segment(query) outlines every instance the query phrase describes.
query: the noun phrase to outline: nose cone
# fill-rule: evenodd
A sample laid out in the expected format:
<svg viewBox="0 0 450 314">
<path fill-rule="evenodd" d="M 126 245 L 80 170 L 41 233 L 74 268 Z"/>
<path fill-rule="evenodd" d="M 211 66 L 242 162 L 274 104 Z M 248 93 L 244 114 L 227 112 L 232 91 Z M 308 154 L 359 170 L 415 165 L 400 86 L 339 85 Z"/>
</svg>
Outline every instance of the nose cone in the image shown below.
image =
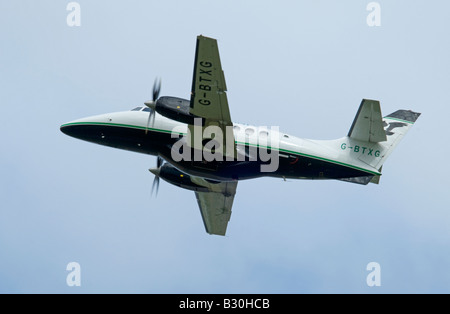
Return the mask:
<svg viewBox="0 0 450 314">
<path fill-rule="evenodd" d="M 67 135 L 72 136 L 74 128 L 72 123 L 70 122 L 69 122 L 61 125 L 60 128 L 61 132 L 62 132 Z"/>
<path fill-rule="evenodd" d="M 70 123 L 66 123 L 60 126 L 61 133 L 62 132 L 67 135 L 72 136 L 73 131 L 73 127 Z"/>
<path fill-rule="evenodd" d="M 110 118 L 115 114 L 110 112 L 110 114 L 106 114 L 88 117 L 68 122 L 60 126 L 60 130 L 65 134 L 82 140 L 93 141 L 97 140 L 101 135 L 102 130 L 99 130 L 113 119 Z"/>
<path fill-rule="evenodd" d="M 97 142 L 101 137 L 103 132 L 102 127 L 105 123 L 101 123 L 106 119 L 104 117 L 98 118 L 96 116 L 90 117 L 72 121 L 66 123 L 60 126 L 60 130 L 65 134 L 75 138 L 87 141 L 91 141 Z"/>
<path fill-rule="evenodd" d="M 123 127 L 130 125 L 139 125 L 139 124 L 143 117 L 139 113 L 137 118 L 134 111 L 127 111 L 125 112 L 117 112 L 104 114 L 83 118 L 65 123 L 60 126 L 60 130 L 65 134 L 75 138 L 103 145 L 111 146 L 112 140 L 117 138 L 122 141 L 125 136 L 122 131 Z M 134 119 L 138 118 L 136 123 Z"/>
<path fill-rule="evenodd" d="M 86 125 L 74 122 L 69 122 L 60 126 L 60 131 L 69 136 L 74 137 L 80 139 L 86 139 L 87 131 Z"/>
</svg>

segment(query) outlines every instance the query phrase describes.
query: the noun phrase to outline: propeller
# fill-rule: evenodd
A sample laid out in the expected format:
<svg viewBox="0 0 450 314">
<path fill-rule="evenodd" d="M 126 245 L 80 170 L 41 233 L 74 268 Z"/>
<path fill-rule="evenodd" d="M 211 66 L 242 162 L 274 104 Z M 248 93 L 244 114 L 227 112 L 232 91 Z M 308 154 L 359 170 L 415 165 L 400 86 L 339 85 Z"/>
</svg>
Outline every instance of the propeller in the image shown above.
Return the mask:
<svg viewBox="0 0 450 314">
<path fill-rule="evenodd" d="M 155 189 L 156 186 L 156 193 L 155 195 L 157 196 L 159 188 L 160 176 L 160 169 L 163 164 L 164 160 L 160 157 L 158 155 L 157 160 L 157 166 L 158 167 L 149 169 L 149 171 L 155 175 L 155 176 L 154 180 L 152 184 L 151 194 L 152 196 Z"/>
<path fill-rule="evenodd" d="M 161 88 L 161 79 L 156 78 L 154 82 L 152 93 L 152 100 L 147 102 L 144 102 L 145 105 L 150 108 L 150 111 L 145 132 L 147 135 L 150 124 L 151 119 L 152 121 L 152 125 L 153 127 L 155 117 L 155 113 L 156 103 L 157 99 L 158 99 Z"/>
</svg>

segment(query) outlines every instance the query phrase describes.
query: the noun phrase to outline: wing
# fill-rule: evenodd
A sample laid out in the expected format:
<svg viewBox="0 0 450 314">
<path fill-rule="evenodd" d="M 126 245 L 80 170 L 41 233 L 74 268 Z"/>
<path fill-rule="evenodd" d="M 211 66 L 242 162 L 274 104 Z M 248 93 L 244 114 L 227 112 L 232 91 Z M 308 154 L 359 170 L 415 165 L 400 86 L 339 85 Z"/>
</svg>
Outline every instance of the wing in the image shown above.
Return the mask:
<svg viewBox="0 0 450 314">
<path fill-rule="evenodd" d="M 237 182 L 229 182 L 211 183 L 199 177 L 191 177 L 192 182 L 205 187 L 210 191 L 206 192 L 195 192 L 198 203 L 206 231 L 210 234 L 225 236 L 228 223 L 230 219 L 232 206 L 237 186 Z"/>
<path fill-rule="evenodd" d="M 205 140 L 216 140 L 214 146 L 214 152 L 220 154 L 224 157 L 229 157 L 233 158 L 237 155 L 232 123 L 227 100 L 225 79 L 220 60 L 217 41 L 214 39 L 198 35 L 197 40 L 190 105 L 190 113 L 196 117 L 200 117 L 202 121 L 201 125 L 188 125 L 191 137 L 188 141 L 189 145 L 197 150 L 206 151 Z M 195 192 L 206 231 L 210 234 L 225 235 L 238 182 L 223 182 L 213 183 L 199 177 L 191 177 L 192 182 L 205 188 L 208 190 Z M 195 138 L 199 132 L 196 128 L 201 128 L 201 139 Z"/>
<path fill-rule="evenodd" d="M 221 137 L 216 146 L 214 151 L 220 153 L 224 156 L 234 157 L 236 151 L 230 113 L 227 100 L 225 79 L 220 60 L 217 41 L 214 39 L 198 35 L 197 40 L 190 105 L 190 113 L 198 117 L 202 117 L 202 133 L 204 136 L 201 140 L 194 141 L 194 136 L 191 135 L 190 146 L 199 150 L 203 150 L 205 142 L 206 134 L 205 129 L 212 126 L 220 129 L 221 133 Z M 195 125 L 189 125 L 190 134 L 194 134 Z M 212 131 L 215 135 L 211 135 L 211 139 L 218 139 L 217 132 Z M 213 127 L 208 130 L 214 130 Z"/>
</svg>

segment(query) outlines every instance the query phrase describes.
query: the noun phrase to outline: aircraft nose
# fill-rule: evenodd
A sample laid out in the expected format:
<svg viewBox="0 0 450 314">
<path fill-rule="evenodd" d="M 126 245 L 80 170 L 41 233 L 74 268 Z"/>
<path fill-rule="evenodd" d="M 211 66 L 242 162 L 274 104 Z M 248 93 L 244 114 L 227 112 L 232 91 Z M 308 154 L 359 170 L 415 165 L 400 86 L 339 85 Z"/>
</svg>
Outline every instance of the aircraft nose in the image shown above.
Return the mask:
<svg viewBox="0 0 450 314">
<path fill-rule="evenodd" d="M 71 129 L 70 125 L 66 124 L 64 124 L 60 126 L 61 133 L 62 131 L 65 134 L 70 136 L 71 134 Z"/>
<path fill-rule="evenodd" d="M 87 117 L 75 120 L 62 124 L 60 127 L 61 132 L 69 136 L 79 139 L 96 143 L 104 144 L 105 137 L 105 133 L 109 132 L 108 128 L 112 125 L 112 121 L 116 122 L 116 117 L 117 117 L 124 113 L 108 113 L 110 114 L 105 114 Z"/>
<path fill-rule="evenodd" d="M 77 134 L 77 127 L 74 125 L 70 123 L 66 123 L 60 126 L 61 133 L 62 132 L 67 135 L 70 136 L 74 137 L 78 137 Z"/>
<path fill-rule="evenodd" d="M 93 133 L 90 129 L 90 127 L 81 123 L 68 122 L 60 126 L 60 130 L 65 134 L 72 137 L 79 139 L 85 140 L 89 140 L 94 134 L 91 133 Z"/>
</svg>

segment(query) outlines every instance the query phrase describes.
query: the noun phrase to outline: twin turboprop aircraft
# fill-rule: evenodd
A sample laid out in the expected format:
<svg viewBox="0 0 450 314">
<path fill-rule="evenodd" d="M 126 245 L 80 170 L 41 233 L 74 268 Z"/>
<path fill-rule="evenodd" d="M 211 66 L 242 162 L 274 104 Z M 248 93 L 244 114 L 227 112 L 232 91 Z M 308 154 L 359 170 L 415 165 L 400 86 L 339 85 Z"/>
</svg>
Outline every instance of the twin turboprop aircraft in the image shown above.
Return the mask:
<svg viewBox="0 0 450 314">
<path fill-rule="evenodd" d="M 61 131 L 72 137 L 103 145 L 157 156 L 157 168 L 149 169 L 155 176 L 153 187 L 158 187 L 160 178 L 172 184 L 195 192 L 206 231 L 210 234 L 225 235 L 237 186 L 239 180 L 268 176 L 286 179 L 336 179 L 359 184 L 378 183 L 381 175 L 382 165 L 406 133 L 421 114 L 407 110 L 398 110 L 382 118 L 379 101 L 363 99 L 347 136 L 334 140 L 312 140 L 300 138 L 279 132 L 276 128 L 265 128 L 233 123 L 229 112 L 224 74 L 222 69 L 216 40 L 198 35 L 197 40 L 191 96 L 190 100 L 173 97 L 159 97 L 160 83 L 155 81 L 152 100 L 130 111 L 111 113 L 93 116 L 69 122 L 61 126 Z"/>
</svg>

